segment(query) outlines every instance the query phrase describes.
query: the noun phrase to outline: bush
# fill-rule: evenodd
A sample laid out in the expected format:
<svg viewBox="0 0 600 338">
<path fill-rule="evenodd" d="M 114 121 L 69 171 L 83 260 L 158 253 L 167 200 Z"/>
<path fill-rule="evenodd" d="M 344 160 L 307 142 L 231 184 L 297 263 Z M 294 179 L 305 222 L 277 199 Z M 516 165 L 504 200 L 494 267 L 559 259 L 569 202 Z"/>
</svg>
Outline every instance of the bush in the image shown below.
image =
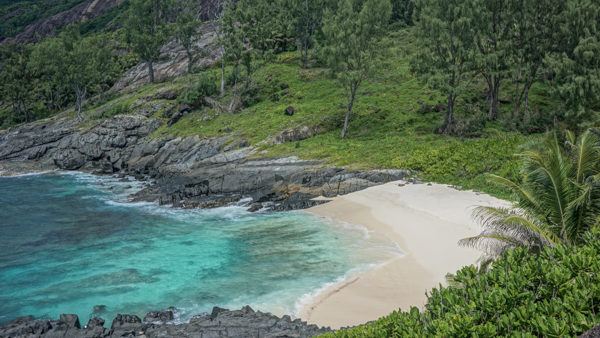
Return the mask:
<svg viewBox="0 0 600 338">
<path fill-rule="evenodd" d="M 421 312 L 414 307 L 407 312 L 397 311 L 372 323 L 326 335 L 327 337 L 451 337 L 530 336 L 559 337 L 579 335 L 600 323 L 600 231 L 596 229 L 586 235 L 585 245 L 577 247 L 560 246 L 546 249 L 537 256 L 520 249 L 510 251 L 487 272 L 481 275 L 472 265 L 457 272 L 450 286 L 431 290 L 425 310 Z"/>
<path fill-rule="evenodd" d="M 197 82 L 190 87 L 185 90 L 182 95 L 179 96 L 179 101 L 180 103 L 189 105 L 194 108 L 199 108 L 205 105 L 205 98 L 218 94 L 218 89 L 215 78 L 211 76 L 201 76 Z"/>
</svg>

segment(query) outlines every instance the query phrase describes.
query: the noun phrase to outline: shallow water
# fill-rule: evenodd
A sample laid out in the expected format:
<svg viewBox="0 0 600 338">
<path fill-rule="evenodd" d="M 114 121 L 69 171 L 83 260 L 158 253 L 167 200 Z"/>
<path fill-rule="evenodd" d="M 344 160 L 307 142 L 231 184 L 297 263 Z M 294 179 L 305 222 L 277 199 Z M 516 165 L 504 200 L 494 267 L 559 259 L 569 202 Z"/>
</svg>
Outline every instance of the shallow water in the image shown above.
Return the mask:
<svg viewBox="0 0 600 338">
<path fill-rule="evenodd" d="M 115 178 L 69 173 L 52 173 L 0 179 L 0 323 L 24 315 L 55 318 L 62 313 L 77 313 L 83 322 L 96 314 L 110 321 L 116 313 L 130 313 L 142 316 L 148 311 L 176 307 L 179 320 L 186 320 L 192 315 L 208 311 L 214 306 L 237 308 L 249 304 L 256 309 L 282 314 L 295 312 L 300 304 L 318 289 L 341 278 L 353 270 L 362 269 L 381 260 L 388 248 L 373 246 L 363 228 L 329 224 L 324 220 L 303 212 L 250 214 L 240 207 L 230 207 L 211 210 L 178 210 L 147 203 L 127 203 L 126 196 L 140 186 L 137 182 L 121 182 Z"/>
</svg>

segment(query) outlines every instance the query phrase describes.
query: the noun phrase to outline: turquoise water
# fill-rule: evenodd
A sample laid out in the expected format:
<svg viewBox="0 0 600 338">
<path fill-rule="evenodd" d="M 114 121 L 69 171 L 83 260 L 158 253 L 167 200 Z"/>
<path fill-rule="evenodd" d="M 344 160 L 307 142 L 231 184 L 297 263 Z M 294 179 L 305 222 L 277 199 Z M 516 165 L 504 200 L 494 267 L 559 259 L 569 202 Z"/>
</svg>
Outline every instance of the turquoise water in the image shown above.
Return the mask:
<svg viewBox="0 0 600 338">
<path fill-rule="evenodd" d="M 109 320 L 117 313 L 131 313 L 143 316 L 147 311 L 176 306 L 179 320 L 186 320 L 192 315 L 208 311 L 215 305 L 234 308 L 249 304 L 255 308 L 276 313 L 294 313 L 299 305 L 318 289 L 341 278 L 351 271 L 364 268 L 378 260 L 381 254 L 374 250 L 365 232 L 357 227 L 334 226 L 319 218 L 303 212 L 250 214 L 240 207 L 230 207 L 211 210 L 178 210 L 147 203 L 127 203 L 126 196 L 139 187 L 139 183 L 83 174 L 52 173 L 0 179 L 0 323 L 24 315 L 55 318 L 62 313 L 77 313 L 84 322 L 94 314 Z"/>
</svg>

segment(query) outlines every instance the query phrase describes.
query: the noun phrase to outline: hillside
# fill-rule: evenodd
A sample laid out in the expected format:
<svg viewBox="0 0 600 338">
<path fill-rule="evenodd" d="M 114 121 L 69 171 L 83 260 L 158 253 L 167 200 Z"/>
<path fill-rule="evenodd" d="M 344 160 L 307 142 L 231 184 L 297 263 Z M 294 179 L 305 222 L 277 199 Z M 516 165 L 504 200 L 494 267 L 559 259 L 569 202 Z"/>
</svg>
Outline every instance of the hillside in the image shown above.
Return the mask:
<svg viewBox="0 0 600 338">
<path fill-rule="evenodd" d="M 389 34 L 388 41 L 398 41 L 401 47 L 390 50 L 387 60 L 381 64 L 377 75 L 365 85 L 362 96 L 358 101 L 349 139 L 339 139 L 339 125 L 344 107 L 342 90 L 325 68 L 302 69 L 299 65 L 298 53 L 290 52 L 279 55 L 256 70 L 256 81 L 259 89 L 253 105 L 235 113 L 219 113 L 219 109 L 208 107 L 194 110 L 169 127 L 162 111 L 184 99 L 175 100 L 151 99 L 159 93 L 170 92 L 181 97 L 195 82 L 207 77 L 218 83 L 219 68 L 209 69 L 199 73 L 156 84 L 144 86 L 93 106 L 85 113 L 91 119 L 101 119 L 117 114 L 139 110 L 141 100 L 144 107 L 164 105 L 153 115 L 164 120 L 163 126 L 153 134 L 156 139 L 195 135 L 205 138 L 228 136 L 245 140 L 261 150 L 261 156 L 283 157 L 293 155 L 305 159 L 318 159 L 330 164 L 358 169 L 376 169 L 399 168 L 414 170 L 423 179 L 456 185 L 502 195 L 502 191 L 486 183 L 485 173 L 493 173 L 510 176 L 517 170 L 513 155 L 519 151 L 519 147 L 536 136 L 525 136 L 518 132 L 506 131 L 502 124 L 492 123 L 484 129 L 462 137 L 435 134 L 435 130 L 442 120 L 442 114 L 434 110 L 440 99 L 436 92 L 429 89 L 409 72 L 409 64 L 414 38 L 412 30 L 403 29 Z M 540 109 L 549 109 L 544 88 L 535 88 L 534 105 Z M 476 92 L 484 90 L 475 85 L 473 98 L 477 104 L 486 104 Z M 287 107 L 293 107 L 294 113 L 291 117 L 284 113 Z M 229 103 L 230 97 L 226 96 L 219 100 L 224 104 Z"/>
</svg>

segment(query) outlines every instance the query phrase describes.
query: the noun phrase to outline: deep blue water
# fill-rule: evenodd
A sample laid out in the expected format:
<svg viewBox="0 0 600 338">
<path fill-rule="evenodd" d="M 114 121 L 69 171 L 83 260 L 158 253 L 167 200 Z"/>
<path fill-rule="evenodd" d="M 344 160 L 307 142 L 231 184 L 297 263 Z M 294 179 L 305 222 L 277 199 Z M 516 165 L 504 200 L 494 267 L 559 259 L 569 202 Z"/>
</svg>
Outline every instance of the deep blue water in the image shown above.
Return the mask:
<svg viewBox="0 0 600 338">
<path fill-rule="evenodd" d="M 148 311 L 176 307 L 181 321 L 192 315 L 210 310 L 215 305 L 234 308 L 249 304 L 258 309 L 278 313 L 293 313 L 301 302 L 317 289 L 337 280 L 353 269 L 360 269 L 376 261 L 379 254 L 372 251 L 365 233 L 358 228 L 336 226 L 304 212 L 250 214 L 238 206 L 209 210 L 178 210 L 146 203 L 127 203 L 126 197 L 139 183 L 125 183 L 113 178 L 101 178 L 85 174 L 50 173 L 42 175 L 0 178 L 0 323 L 24 315 L 56 318 L 61 313 L 77 313 L 83 322 L 93 315 L 99 315 L 110 321 L 116 313 L 133 313 L 141 316 Z"/>
</svg>

